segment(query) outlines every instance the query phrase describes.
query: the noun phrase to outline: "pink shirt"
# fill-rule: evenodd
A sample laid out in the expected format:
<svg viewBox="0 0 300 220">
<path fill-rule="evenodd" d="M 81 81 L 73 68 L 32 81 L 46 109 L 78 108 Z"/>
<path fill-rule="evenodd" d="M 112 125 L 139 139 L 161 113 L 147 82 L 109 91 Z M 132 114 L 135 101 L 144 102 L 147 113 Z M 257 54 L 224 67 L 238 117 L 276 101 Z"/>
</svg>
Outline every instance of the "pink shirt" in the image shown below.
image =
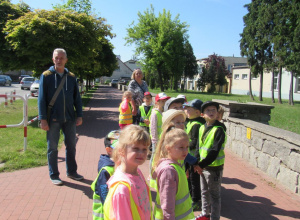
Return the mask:
<svg viewBox="0 0 300 220">
<path fill-rule="evenodd" d="M 133 198 L 135 202 L 140 210 L 140 216 L 141 220 L 151 220 L 151 210 L 149 201 L 150 201 L 145 180 L 141 173 L 137 176 L 121 172 L 119 169 L 115 174 L 122 176 L 120 182 L 124 177 L 130 182 L 132 193 Z M 117 188 L 113 196 L 112 201 L 112 206 L 115 216 L 115 220 L 134 220 L 131 214 L 130 201 L 130 196 L 129 189 L 124 185 L 120 184 Z"/>
</svg>

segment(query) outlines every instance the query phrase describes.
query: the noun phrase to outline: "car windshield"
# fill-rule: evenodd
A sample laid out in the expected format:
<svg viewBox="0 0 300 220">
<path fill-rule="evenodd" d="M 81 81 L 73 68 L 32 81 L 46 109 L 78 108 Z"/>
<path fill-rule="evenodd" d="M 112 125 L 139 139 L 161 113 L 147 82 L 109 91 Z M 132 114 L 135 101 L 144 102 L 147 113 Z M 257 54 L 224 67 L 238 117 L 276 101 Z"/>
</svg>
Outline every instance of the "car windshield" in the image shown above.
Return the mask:
<svg viewBox="0 0 300 220">
<path fill-rule="evenodd" d="M 0 79 L 5 79 L 5 77 L 4 76 L 0 76 Z"/>
<path fill-rule="evenodd" d="M 34 81 L 34 78 L 23 78 L 23 81 Z"/>
</svg>

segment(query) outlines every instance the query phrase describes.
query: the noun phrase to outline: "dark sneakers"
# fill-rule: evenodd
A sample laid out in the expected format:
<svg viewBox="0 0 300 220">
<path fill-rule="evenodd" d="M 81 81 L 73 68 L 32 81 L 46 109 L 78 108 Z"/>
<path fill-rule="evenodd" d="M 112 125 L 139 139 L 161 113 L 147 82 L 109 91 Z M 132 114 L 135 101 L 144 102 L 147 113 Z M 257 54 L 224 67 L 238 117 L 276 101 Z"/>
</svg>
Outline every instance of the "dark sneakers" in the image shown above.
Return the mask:
<svg viewBox="0 0 300 220">
<path fill-rule="evenodd" d="M 63 185 L 63 184 L 62 180 L 58 177 L 56 178 L 50 178 L 51 182 L 55 185 Z"/>
<path fill-rule="evenodd" d="M 78 181 L 81 180 L 85 179 L 84 178 L 83 176 L 78 174 L 79 173 L 76 173 L 72 174 L 67 174 L 67 177 Z"/>
</svg>

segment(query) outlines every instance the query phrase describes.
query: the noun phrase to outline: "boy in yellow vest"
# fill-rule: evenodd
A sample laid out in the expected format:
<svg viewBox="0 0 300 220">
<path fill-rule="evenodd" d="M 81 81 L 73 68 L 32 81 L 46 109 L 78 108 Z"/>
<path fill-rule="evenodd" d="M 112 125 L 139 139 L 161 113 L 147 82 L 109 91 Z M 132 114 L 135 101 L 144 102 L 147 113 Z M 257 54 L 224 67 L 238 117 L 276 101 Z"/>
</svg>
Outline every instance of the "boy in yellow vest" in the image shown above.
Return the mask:
<svg viewBox="0 0 300 220">
<path fill-rule="evenodd" d="M 189 153 L 193 156 L 195 156 L 196 152 L 199 134 L 199 130 L 202 125 L 205 124 L 205 119 L 201 117 L 201 107 L 203 103 L 200 99 L 195 99 L 185 104 L 183 104 L 184 108 L 184 110 L 187 116 L 186 123 L 186 133 L 188 134 L 189 140 Z M 188 178 L 189 188 L 193 203 L 193 210 L 195 211 L 200 209 L 201 203 L 200 179 L 200 175 L 194 170 L 193 166 L 188 166 L 190 165 L 186 164 L 186 168 L 188 173 Z"/>
<path fill-rule="evenodd" d="M 118 129 L 114 131 L 112 131 L 105 137 L 104 142 L 107 154 L 102 154 L 100 157 L 98 164 L 98 175 L 97 177 L 92 184 L 91 187 L 94 192 L 93 195 L 93 220 L 102 220 L 104 219 L 103 212 L 103 207 L 108 191 L 107 181 L 111 177 L 114 172 L 114 167 L 115 163 L 111 160 L 112 154 L 112 152 L 117 143 L 120 134 Z"/>
<path fill-rule="evenodd" d="M 199 151 L 196 152 L 196 156 L 201 161 L 197 164 L 202 168 L 199 170 L 200 174 L 201 190 L 202 214 L 195 219 L 200 220 L 216 220 L 220 219 L 221 203 L 221 184 L 223 172 L 225 157 L 224 149 L 226 141 L 226 129 L 225 125 L 217 120 L 219 105 L 217 102 L 207 101 L 202 105 L 201 110 L 201 116 L 205 119 L 206 123 L 200 127 L 199 134 Z"/>
<path fill-rule="evenodd" d="M 149 133 L 149 130 L 150 118 L 153 107 L 152 102 L 152 96 L 150 92 L 145 92 L 144 95 L 143 102 L 141 106 L 140 105 L 137 114 L 137 120 L 138 124 L 142 127 Z"/>
</svg>

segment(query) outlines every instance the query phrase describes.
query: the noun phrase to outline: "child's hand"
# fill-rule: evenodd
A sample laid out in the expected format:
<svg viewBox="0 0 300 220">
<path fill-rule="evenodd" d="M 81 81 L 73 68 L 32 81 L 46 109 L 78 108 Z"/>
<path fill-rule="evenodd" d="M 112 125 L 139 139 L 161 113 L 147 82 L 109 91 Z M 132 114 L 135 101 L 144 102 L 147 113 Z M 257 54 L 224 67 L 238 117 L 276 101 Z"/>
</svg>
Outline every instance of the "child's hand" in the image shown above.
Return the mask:
<svg viewBox="0 0 300 220">
<path fill-rule="evenodd" d="M 198 165 L 194 165 L 193 168 L 194 168 L 194 172 L 197 172 L 200 176 L 202 173 L 203 169 Z"/>
<path fill-rule="evenodd" d="M 189 178 L 189 170 L 186 170 L 186 177 Z"/>
<path fill-rule="evenodd" d="M 147 119 L 144 119 L 144 123 L 148 126 L 150 123 L 151 122 Z"/>
</svg>

